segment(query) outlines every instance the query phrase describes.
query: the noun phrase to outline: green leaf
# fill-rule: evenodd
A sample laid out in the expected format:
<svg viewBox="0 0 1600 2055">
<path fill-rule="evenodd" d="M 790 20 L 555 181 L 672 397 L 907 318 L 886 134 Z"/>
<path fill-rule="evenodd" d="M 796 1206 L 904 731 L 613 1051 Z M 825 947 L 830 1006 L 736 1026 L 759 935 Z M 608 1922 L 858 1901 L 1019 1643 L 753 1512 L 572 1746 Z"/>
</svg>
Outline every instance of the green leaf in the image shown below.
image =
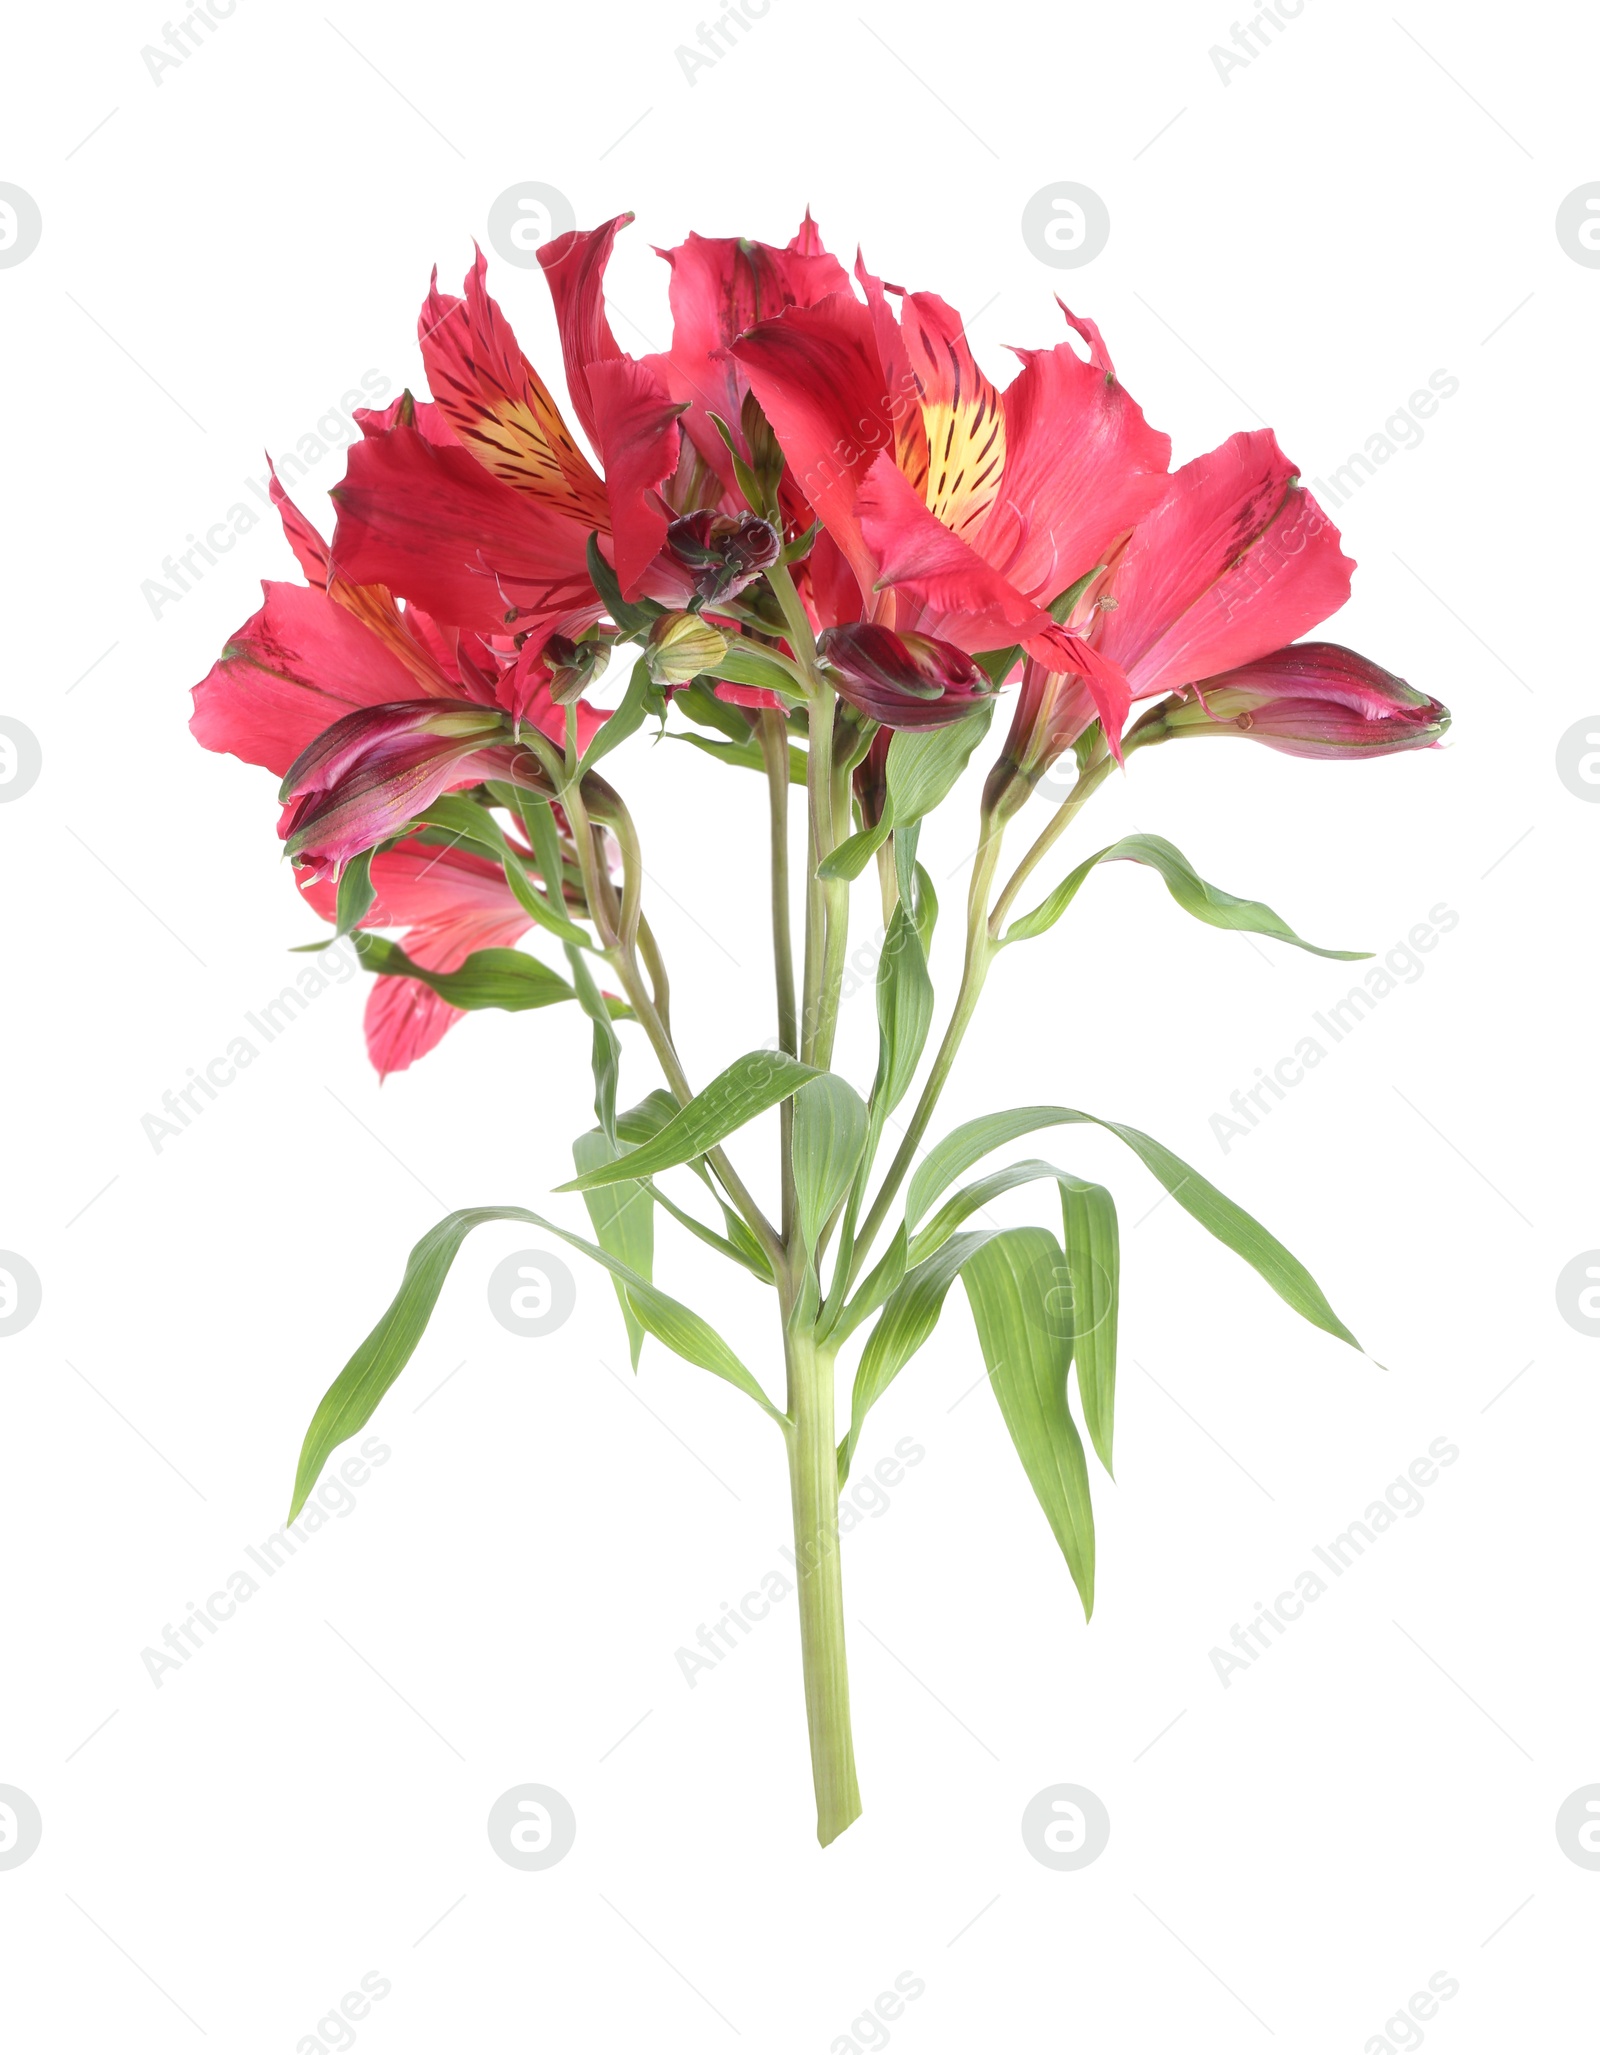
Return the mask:
<svg viewBox="0 0 1600 2055">
<path fill-rule="evenodd" d="M 685 1166 L 700 1178 L 717 1199 L 728 1231 L 726 1241 L 678 1206 L 653 1182 L 648 1186 L 656 1202 L 698 1238 L 739 1262 L 767 1285 L 775 1282 L 772 1266 L 746 1223 L 718 1192 L 703 1158 L 694 1158 Z M 659 1087 L 636 1106 L 617 1117 L 619 1140 L 639 1144 L 652 1140 L 678 1114 L 678 1103 L 670 1092 Z"/>
<path fill-rule="evenodd" d="M 818 877 L 854 879 L 892 831 L 906 828 L 934 809 L 948 795 L 987 731 L 993 716 L 993 700 L 986 701 L 972 714 L 940 727 L 924 730 L 895 730 L 885 760 L 887 789 L 883 815 L 872 828 L 852 835 L 817 866 Z"/>
<path fill-rule="evenodd" d="M 841 1483 L 845 1481 L 867 1412 L 935 1330 L 950 1286 L 966 1262 L 991 1235 L 985 1230 L 954 1237 L 926 1262 L 909 1271 L 890 1294 L 864 1348 L 853 1385 L 851 1426 L 836 1456 Z"/>
<path fill-rule="evenodd" d="M 893 825 L 887 810 L 871 828 L 854 832 L 817 865 L 816 874 L 819 878 L 852 881 L 859 877 L 874 854 L 888 839 Z"/>
<path fill-rule="evenodd" d="M 618 1139 L 636 1145 L 651 1141 L 679 1112 L 678 1103 L 670 1091 L 658 1086 L 635 1106 L 617 1116 Z"/>
<path fill-rule="evenodd" d="M 648 1188 L 638 1183 L 617 1183 L 583 1195 L 599 1246 L 645 1280 L 652 1278 L 654 1204 Z M 576 1168 L 581 1172 L 618 1158 L 619 1147 L 599 1128 L 578 1136 L 571 1147 Z M 645 1330 L 633 1310 L 624 1281 L 616 1275 L 612 1280 L 627 1332 L 632 1368 L 637 1369 Z M 624 1156 L 629 1152 L 624 1144 L 620 1152 Z"/>
<path fill-rule="evenodd" d="M 426 1328 L 450 1268 L 467 1234 L 480 1224 L 511 1219 L 541 1229 L 589 1255 L 627 1286 L 632 1307 L 644 1328 L 685 1359 L 714 1373 L 750 1396 L 780 1425 L 785 1419 L 740 1360 L 708 1323 L 599 1247 L 522 1207 L 485 1207 L 455 1211 L 429 1231 L 412 1249 L 400 1289 L 387 1311 L 332 1384 L 314 1414 L 301 1452 L 289 1520 L 297 1518 L 333 1449 L 360 1431 L 411 1357 Z"/>
<path fill-rule="evenodd" d="M 1072 1296 L 1073 1348 L 1085 1424 L 1097 1454 L 1108 1474 L 1113 1474 L 1112 1453 L 1120 1267 L 1119 1233 L 1115 1202 L 1105 1187 L 1068 1176 L 1058 1177 L 1063 1211 L 1063 1243 Z"/>
<path fill-rule="evenodd" d="M 578 774 L 580 778 L 637 731 L 647 718 L 651 685 L 648 666 L 642 657 L 635 665 L 622 700 L 594 734 L 578 765 Z"/>
<path fill-rule="evenodd" d="M 493 948 L 473 952 L 455 972 L 433 972 L 415 963 L 398 944 L 360 929 L 351 938 L 364 968 L 379 975 L 410 977 L 422 983 L 456 1007 L 466 1010 L 493 1008 L 512 1011 L 528 1010 L 574 998 L 574 989 L 554 971 L 531 956 L 515 949 Z"/>
<path fill-rule="evenodd" d="M 686 743 L 724 763 L 765 773 L 765 759 L 758 742 L 750 739 L 742 743 L 716 741 L 697 734 L 685 734 L 667 730 L 666 739 Z M 807 783 L 806 752 L 792 742 L 789 746 L 789 783 L 803 788 Z"/>
<path fill-rule="evenodd" d="M 514 897 L 532 921 L 560 937 L 564 942 L 594 949 L 592 938 L 535 888 L 523 864 L 492 815 L 472 801 L 455 794 L 444 795 L 419 817 L 427 824 L 445 829 L 484 851 L 500 863 Z M 558 852 L 554 876 L 559 883 L 560 869 Z M 547 802 L 535 802 L 549 815 Z"/>
<path fill-rule="evenodd" d="M 836 1348 L 873 1312 L 884 1303 L 902 1279 L 908 1266 L 908 1247 L 906 1230 L 902 1223 L 882 1257 L 861 1283 L 855 1295 L 841 1310 L 836 1320 L 819 1331 L 819 1339 L 830 1341 Z"/>
<path fill-rule="evenodd" d="M 1067 1377 L 1072 1345 L 1070 1323 L 1052 1315 L 1054 1282 L 1064 1270 L 1063 1250 L 1047 1230 L 1022 1226 L 986 1238 L 962 1264 L 962 1275 L 990 1382 L 1024 1470 L 1063 1553 L 1088 1617 L 1092 1613 L 1094 1593 L 1094 1532 L 1084 1449 L 1068 1407 Z"/>
<path fill-rule="evenodd" d="M 738 743 L 747 743 L 751 738 L 750 718 L 744 709 L 716 697 L 705 677 L 700 676 L 673 694 L 672 703 L 675 710 L 697 724 L 710 728 Z"/>
<path fill-rule="evenodd" d="M 1239 898 L 1202 880 L 1179 850 L 1159 836 L 1138 834 L 1124 838 L 1087 858 L 1033 911 L 1010 924 L 1002 943 L 1029 939 L 1046 931 L 1060 918 L 1091 871 L 1105 861 L 1131 861 L 1150 867 L 1160 875 L 1177 903 L 1196 918 L 1219 929 L 1260 934 L 1320 956 L 1337 960 L 1362 960 L 1372 953 L 1321 948 L 1298 937 L 1271 908 L 1259 902 Z"/>
<path fill-rule="evenodd" d="M 730 636 L 724 656 L 714 667 L 710 675 L 738 685 L 763 689 L 776 693 L 787 703 L 803 703 L 804 690 L 794 674 L 748 638 Z"/>
<path fill-rule="evenodd" d="M 892 736 L 886 760 L 887 810 L 896 829 L 903 828 L 934 810 L 953 789 L 973 753 L 985 737 L 993 717 L 994 701 L 990 698 L 962 719 L 928 730 L 897 730 Z"/>
<path fill-rule="evenodd" d="M 754 1117 L 776 1105 L 822 1073 L 777 1051 L 754 1051 L 739 1059 L 682 1108 L 651 1141 L 643 1145 L 625 1170 L 620 1164 L 601 1168 L 558 1189 L 583 1191 L 624 1176 L 650 1175 L 700 1156 Z"/>
<path fill-rule="evenodd" d="M 587 542 L 586 552 L 589 577 L 608 614 L 624 635 L 634 635 L 645 629 L 663 609 L 651 602 L 644 602 L 636 605 L 624 602 L 614 569 L 600 551 L 598 533 L 591 533 Z"/>
<path fill-rule="evenodd" d="M 899 1103 L 911 1085 L 925 1044 L 933 1012 L 934 994 L 918 929 L 904 902 L 899 902 L 891 917 L 877 972 L 877 1006 L 880 1036 L 879 1064 L 872 1092 L 873 1113 L 880 1129 L 884 1117 Z"/>
<path fill-rule="evenodd" d="M 568 943 L 566 952 L 573 977 L 574 991 L 582 1010 L 593 1021 L 592 1068 L 595 1081 L 595 1113 L 602 1134 L 613 1144 L 616 1140 L 616 1096 L 621 1056 L 620 1043 L 607 1006 L 580 951 Z M 580 1171 L 590 1166 L 579 1164 Z"/>
<path fill-rule="evenodd" d="M 827 1072 L 804 1085 L 795 1097 L 792 1139 L 792 1159 L 800 1234 L 807 1250 L 815 1250 L 822 1230 L 849 1189 L 865 1147 L 869 1123 L 866 1105 L 846 1080 Z"/>
<path fill-rule="evenodd" d="M 377 849 L 367 849 L 349 860 L 340 875 L 337 890 L 334 933 L 322 940 L 294 947 L 289 953 L 319 953 L 333 946 L 359 926 L 373 904 L 376 892 L 370 881 L 370 866 Z"/>
<path fill-rule="evenodd" d="M 1004 1193 L 1022 1184 L 1047 1179 L 1057 1179 L 1065 1175 L 1057 1167 L 1041 1159 L 1026 1159 L 989 1174 L 956 1192 L 910 1242 L 909 1260 L 912 1265 L 925 1261 L 973 1213 L 981 1210 Z"/>
<path fill-rule="evenodd" d="M 907 1198 L 906 1223 L 911 1229 L 943 1190 L 981 1157 L 1005 1143 L 1045 1127 L 1066 1124 L 1094 1124 L 1115 1135 L 1133 1150 L 1186 1211 L 1226 1246 L 1234 1250 L 1296 1311 L 1313 1325 L 1360 1350 L 1360 1344 L 1335 1313 L 1308 1271 L 1271 1233 L 1163 1145 L 1139 1130 L 1076 1110 L 1057 1106 L 1034 1106 L 991 1115 L 961 1125 L 930 1151 L 912 1178 Z"/>
<path fill-rule="evenodd" d="M 910 1263 L 922 1263 L 940 1247 L 963 1221 L 1015 1186 L 1048 1179 L 1058 1183 L 1063 1211 L 1065 1259 L 1070 1287 L 1074 1346 L 1086 1424 L 1102 1464 L 1111 1473 L 1119 1275 L 1118 1221 L 1112 1195 L 1099 1185 L 1085 1182 L 1041 1159 L 1027 1159 L 991 1173 L 954 1193 L 910 1243 Z"/>
</svg>

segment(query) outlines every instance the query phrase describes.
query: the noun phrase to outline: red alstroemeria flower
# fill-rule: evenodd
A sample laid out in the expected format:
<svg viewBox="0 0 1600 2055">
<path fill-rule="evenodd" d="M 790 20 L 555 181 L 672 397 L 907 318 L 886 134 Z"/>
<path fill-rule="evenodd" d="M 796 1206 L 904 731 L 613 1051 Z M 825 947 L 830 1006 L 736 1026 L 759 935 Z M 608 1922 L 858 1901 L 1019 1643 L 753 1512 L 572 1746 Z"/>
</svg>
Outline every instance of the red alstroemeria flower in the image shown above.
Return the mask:
<svg viewBox="0 0 1600 2055">
<path fill-rule="evenodd" d="M 409 839 L 374 857 L 371 872 L 375 901 L 361 925 L 365 928 L 399 927 L 404 952 L 423 969 L 445 972 L 458 969 L 475 950 L 516 945 L 531 923 L 514 897 L 499 866 L 454 847 L 437 847 Z M 381 1078 L 405 1069 L 433 1048 L 465 1015 L 415 979 L 381 975 L 375 979 L 365 1009 L 365 1037 L 370 1058 Z M 302 881 L 303 898 L 327 921 L 335 921 L 337 892 L 331 880 Z"/>
<path fill-rule="evenodd" d="M 795 237 L 782 248 L 743 238 L 708 238 L 691 233 L 681 245 L 657 252 L 673 267 L 669 295 L 674 330 L 669 351 L 650 359 L 674 399 L 685 406 L 681 427 L 701 467 L 714 475 L 729 510 L 743 512 L 730 453 L 711 416 L 716 415 L 734 435 L 744 459 L 752 455 L 740 422 L 750 380 L 729 346 L 746 331 L 792 306 L 809 307 L 837 292 L 849 292 L 849 278 L 840 262 L 825 249 L 809 209 Z M 787 514 L 801 514 L 800 496 L 786 478 L 781 489 Z M 701 503 L 690 484 L 673 503 L 691 510 Z"/>
<path fill-rule="evenodd" d="M 552 700 L 549 669 L 537 652 L 506 639 L 448 633 L 416 606 L 402 608 L 383 587 L 354 584 L 333 570 L 327 546 L 273 478 L 272 491 L 288 538 L 311 584 L 264 583 L 264 606 L 232 638 L 208 676 L 195 689 L 191 730 L 204 746 L 271 770 L 287 780 L 281 796 L 291 802 L 279 826 L 296 858 L 335 871 L 350 856 L 393 832 L 444 790 L 493 776 L 517 781 L 529 759 L 513 742 L 518 723 L 529 722 L 558 742 L 564 738 L 566 711 Z M 606 715 L 580 702 L 576 710 L 580 747 L 585 747 Z"/>
<path fill-rule="evenodd" d="M 603 273 L 624 214 L 594 230 L 561 236 L 538 252 L 555 304 L 571 402 L 605 475 L 588 460 L 485 286 L 486 262 L 480 251 L 459 300 L 431 290 L 419 320 L 419 342 L 434 404 L 364 421 L 365 439 L 351 450 L 345 480 L 332 493 L 341 510 L 333 551 L 340 572 L 356 582 L 381 584 L 447 621 L 490 635 L 513 625 L 542 644 L 552 632 L 575 637 L 602 611 L 585 568 L 589 535 L 604 536 L 624 596 L 634 597 L 660 551 L 669 518 L 659 491 L 678 467 L 680 402 L 673 400 L 655 368 L 622 352 L 605 317 Z"/>
<path fill-rule="evenodd" d="M 1165 492 L 1104 571 L 1079 595 L 1071 623 L 1125 674 L 1134 699 L 1206 686 L 1201 682 L 1259 661 L 1292 663 L 1296 653 L 1283 645 L 1323 621 L 1347 600 L 1353 570 L 1333 523 L 1306 490 L 1270 430 L 1243 432 L 1172 474 Z M 1026 666 L 1002 769 L 1023 774 L 1023 791 L 1088 728 L 1100 710 L 1080 678 L 1040 662 Z"/>
<path fill-rule="evenodd" d="M 1051 669 L 1081 674 L 1115 744 L 1131 695 L 1118 664 L 1052 619 L 1049 604 L 1108 553 L 1165 491 L 1170 439 L 1151 428 L 1117 380 L 1097 328 L 1062 309 L 1088 350 L 1087 360 L 1068 342 L 1046 351 L 1019 351 L 1024 368 L 1002 394 L 978 368 L 955 312 L 933 294 L 904 293 L 898 319 L 888 304 L 889 289 L 857 263 L 865 301 L 843 292 L 763 322 L 733 345 L 803 492 L 854 576 L 866 612 L 881 625 L 933 635 L 972 653 L 1015 646 Z"/>
</svg>

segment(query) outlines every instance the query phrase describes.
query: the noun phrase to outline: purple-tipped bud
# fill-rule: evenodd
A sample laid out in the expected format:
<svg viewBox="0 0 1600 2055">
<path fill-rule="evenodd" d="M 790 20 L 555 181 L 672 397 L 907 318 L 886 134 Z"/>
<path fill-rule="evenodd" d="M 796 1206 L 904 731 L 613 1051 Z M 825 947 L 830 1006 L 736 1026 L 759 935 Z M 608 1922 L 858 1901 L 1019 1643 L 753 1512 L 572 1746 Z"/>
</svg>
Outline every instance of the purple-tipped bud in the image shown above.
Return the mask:
<svg viewBox="0 0 1600 2055">
<path fill-rule="evenodd" d="M 350 858 L 395 834 L 451 786 L 476 776 L 505 774 L 488 766 L 515 753 L 492 745 L 508 734 L 504 715 L 498 710 L 433 699 L 358 709 L 335 723 L 305 750 L 284 778 L 280 796 L 293 806 L 280 826 L 291 862 L 318 875 L 336 875 Z"/>
<path fill-rule="evenodd" d="M 989 680 L 971 657 L 951 643 L 913 633 L 901 634 L 872 623 L 857 623 L 826 629 L 818 639 L 818 650 L 841 697 L 874 720 L 894 729 L 927 729 L 963 718 L 994 693 Z"/>
<path fill-rule="evenodd" d="M 328 790 L 372 749 L 410 737 L 425 737 L 447 742 L 471 738 L 475 744 L 499 733 L 506 724 L 499 708 L 473 705 L 451 699 L 431 698 L 359 708 L 332 723 L 295 760 L 281 782 L 279 797 L 283 802 Z"/>
<path fill-rule="evenodd" d="M 1371 756 L 1435 746 L 1451 723 L 1447 708 L 1357 653 L 1330 642 L 1293 645 L 1199 684 L 1152 711 L 1151 728 L 1168 736 L 1239 734 L 1291 755 L 1314 758 Z"/>
<path fill-rule="evenodd" d="M 778 561 L 781 539 L 772 525 L 755 514 L 736 516 L 703 510 L 671 522 L 666 533 L 667 553 L 690 574 L 696 593 L 705 603 L 733 597 Z"/>
</svg>

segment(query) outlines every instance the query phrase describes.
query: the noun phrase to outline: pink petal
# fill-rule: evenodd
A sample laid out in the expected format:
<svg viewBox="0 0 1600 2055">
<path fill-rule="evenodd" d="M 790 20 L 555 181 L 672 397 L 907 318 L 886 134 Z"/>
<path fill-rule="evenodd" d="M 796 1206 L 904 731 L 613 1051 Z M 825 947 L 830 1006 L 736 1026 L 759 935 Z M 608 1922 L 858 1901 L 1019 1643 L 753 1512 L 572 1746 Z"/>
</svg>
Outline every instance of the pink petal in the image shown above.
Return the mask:
<svg viewBox="0 0 1600 2055">
<path fill-rule="evenodd" d="M 1296 479 L 1271 430 L 1240 433 L 1172 475 L 1165 497 L 1139 525 L 1109 581 L 1116 608 L 1100 615 L 1095 646 L 1125 669 L 1136 698 L 1164 692 L 1263 656 L 1319 624 L 1348 598 L 1353 561 L 1343 555 L 1333 523 Z"/>
<path fill-rule="evenodd" d="M 504 632 L 510 612 L 526 617 L 522 624 L 575 635 L 599 616 L 586 565 L 587 529 L 496 479 L 465 449 L 430 444 L 415 427 L 398 426 L 351 447 L 345 480 L 332 491 L 340 513 L 332 551 L 335 570 L 352 583 L 380 585 L 414 602 L 440 621 L 490 635 Z"/>
<path fill-rule="evenodd" d="M 1151 427 L 1115 376 L 1097 329 L 1062 307 L 1068 321 L 1091 345 L 1091 359 L 1086 363 L 1067 342 L 1045 351 L 1018 351 L 1024 367 L 1003 395 L 1006 430 L 1005 467 L 1000 500 L 973 543 L 1019 589 L 1046 604 L 1099 562 L 1116 539 L 1149 512 L 1166 490 L 1171 439 Z"/>
</svg>

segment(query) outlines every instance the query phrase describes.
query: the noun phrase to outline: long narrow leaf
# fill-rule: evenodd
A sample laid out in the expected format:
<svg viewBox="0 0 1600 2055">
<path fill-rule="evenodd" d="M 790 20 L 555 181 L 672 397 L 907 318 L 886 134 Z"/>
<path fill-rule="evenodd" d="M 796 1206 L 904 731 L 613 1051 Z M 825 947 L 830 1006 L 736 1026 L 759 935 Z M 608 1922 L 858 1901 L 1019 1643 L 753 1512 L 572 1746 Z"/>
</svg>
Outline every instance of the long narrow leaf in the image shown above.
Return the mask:
<svg viewBox="0 0 1600 2055">
<path fill-rule="evenodd" d="M 674 1118 L 625 1165 L 604 1166 L 557 1189 L 582 1191 L 619 1178 L 651 1175 L 702 1155 L 751 1119 L 774 1106 L 822 1073 L 779 1052 L 758 1050 L 740 1058 L 678 1112 Z"/>
<path fill-rule="evenodd" d="M 994 1234 L 964 1260 L 962 1275 L 990 1382 L 1025 1472 L 1062 1551 L 1088 1617 L 1094 1602 L 1095 1546 L 1087 1467 L 1082 1444 L 1067 1403 L 1067 1376 L 1072 1344 L 1069 1324 L 1054 1316 L 1049 1284 L 1065 1261 L 1059 1245 L 1046 1230 L 1024 1226 Z"/>
<path fill-rule="evenodd" d="M 1094 853 L 1069 874 L 1039 906 L 1010 925 L 1002 939 L 1006 944 L 1040 935 L 1057 922 L 1091 872 L 1103 862 L 1130 861 L 1152 868 L 1161 876 L 1174 900 L 1195 918 L 1220 929 L 1259 934 L 1327 959 L 1360 960 L 1372 952 L 1326 949 L 1302 940 L 1271 908 L 1260 902 L 1241 898 L 1206 882 L 1173 844 L 1155 835 L 1135 834 Z"/>
<path fill-rule="evenodd" d="M 468 1232 L 486 1222 L 513 1220 L 539 1228 L 589 1255 L 628 1287 L 631 1302 L 642 1325 L 680 1356 L 724 1379 L 754 1399 L 780 1425 L 784 1418 L 743 1363 L 706 1321 L 594 1244 L 521 1207 L 485 1207 L 455 1211 L 429 1231 L 412 1250 L 399 1291 L 382 1319 L 358 1348 L 323 1397 L 308 1428 L 299 1462 L 289 1519 L 297 1518 L 333 1449 L 360 1431 L 412 1356 L 426 1328 L 450 1268 Z"/>
<path fill-rule="evenodd" d="M 618 1183 L 583 1195 L 599 1246 L 648 1282 L 652 1275 L 654 1210 L 651 1195 L 645 1186 L 637 1183 Z M 572 1145 L 573 1161 L 580 1172 L 618 1157 L 616 1141 L 599 1128 L 578 1136 Z M 627 1332 L 631 1365 L 637 1370 L 645 1331 L 633 1309 L 623 1279 L 614 1275 L 612 1280 Z"/>
<path fill-rule="evenodd" d="M 946 1297 L 964 1262 L 982 1246 L 992 1231 L 982 1230 L 952 1238 L 932 1258 L 908 1273 L 889 1296 L 864 1349 L 854 1381 L 850 1430 L 837 1452 L 841 1485 L 847 1476 L 855 1448 L 869 1410 L 934 1331 Z"/>
<path fill-rule="evenodd" d="M 535 957 L 511 948 L 491 948 L 473 952 L 457 970 L 437 973 L 414 962 L 397 943 L 360 929 L 350 937 L 364 968 L 377 974 L 414 978 L 460 1009 L 471 1010 L 490 1008 L 513 1011 L 533 1009 L 574 998 L 573 987 Z"/>
<path fill-rule="evenodd" d="M 1072 1297 L 1073 1351 L 1085 1423 L 1097 1455 L 1109 1475 L 1113 1473 L 1112 1454 L 1120 1277 L 1120 1248 L 1116 1207 L 1110 1192 L 1100 1185 L 1064 1175 L 1058 1178 L 1063 1212 L 1063 1244 Z"/>
<path fill-rule="evenodd" d="M 792 1144 L 792 1159 L 800 1233 L 807 1250 L 815 1250 L 822 1229 L 849 1188 L 866 1143 L 869 1111 L 857 1092 L 843 1079 L 827 1072 L 804 1085 L 795 1097 Z"/>
<path fill-rule="evenodd" d="M 1361 1345 L 1335 1313 L 1308 1270 L 1267 1229 L 1162 1144 L 1137 1129 L 1077 1110 L 1056 1106 L 1033 1106 L 982 1117 L 959 1127 L 931 1150 L 910 1181 L 905 1220 L 911 1229 L 946 1187 L 993 1148 L 1045 1127 L 1066 1124 L 1093 1124 L 1114 1134 L 1133 1150 L 1183 1208 L 1224 1245 L 1234 1250 L 1296 1311 L 1315 1326 L 1359 1350 Z"/>
</svg>

